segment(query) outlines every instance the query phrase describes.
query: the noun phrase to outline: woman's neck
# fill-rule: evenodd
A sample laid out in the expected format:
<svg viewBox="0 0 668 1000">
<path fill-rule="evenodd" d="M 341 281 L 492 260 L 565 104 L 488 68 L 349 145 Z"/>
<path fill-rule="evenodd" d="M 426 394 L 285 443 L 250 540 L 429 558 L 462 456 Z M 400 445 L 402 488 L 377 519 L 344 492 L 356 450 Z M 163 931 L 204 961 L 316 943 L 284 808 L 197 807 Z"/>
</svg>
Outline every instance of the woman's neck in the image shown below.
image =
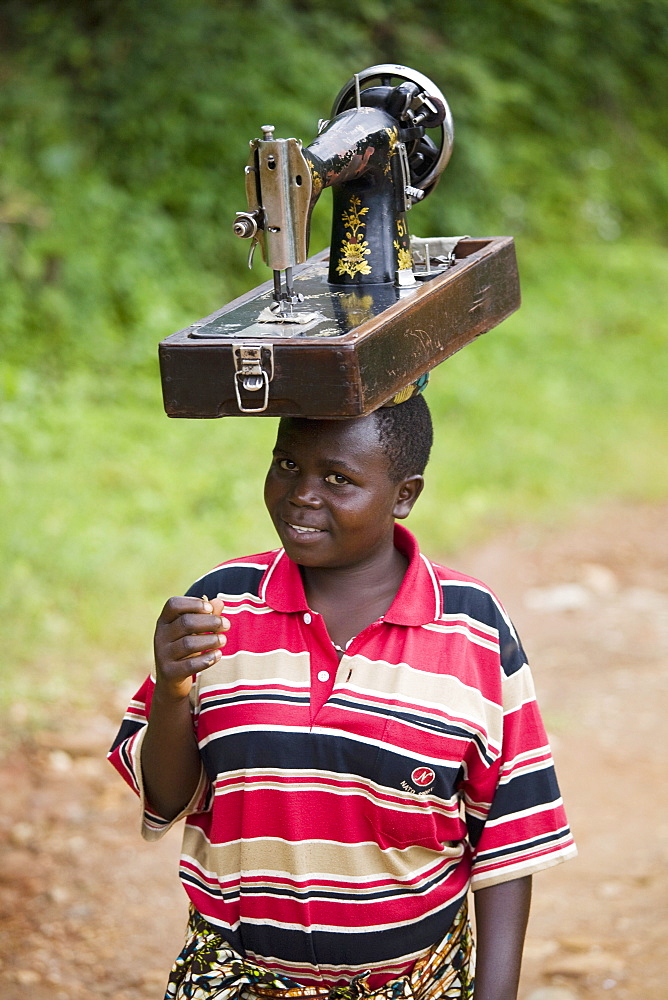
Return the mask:
<svg viewBox="0 0 668 1000">
<path fill-rule="evenodd" d="M 407 558 L 392 546 L 383 558 L 375 558 L 371 564 L 351 567 L 323 568 L 301 567 L 308 606 L 323 616 L 333 642 L 342 647 L 354 636 L 385 614 L 391 605 L 402 583 L 408 564 Z"/>
</svg>

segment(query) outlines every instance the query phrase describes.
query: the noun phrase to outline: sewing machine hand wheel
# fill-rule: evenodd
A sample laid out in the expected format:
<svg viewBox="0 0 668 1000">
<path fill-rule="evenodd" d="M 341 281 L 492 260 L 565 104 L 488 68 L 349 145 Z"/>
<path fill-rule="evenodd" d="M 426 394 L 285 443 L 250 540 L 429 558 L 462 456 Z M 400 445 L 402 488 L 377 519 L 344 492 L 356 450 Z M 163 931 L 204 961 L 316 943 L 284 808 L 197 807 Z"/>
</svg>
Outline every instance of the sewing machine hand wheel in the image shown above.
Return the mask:
<svg viewBox="0 0 668 1000">
<path fill-rule="evenodd" d="M 418 113 L 416 122 L 419 126 L 419 136 L 407 144 L 408 161 L 411 177 L 411 185 L 424 191 L 426 196 L 435 187 L 450 157 L 452 149 L 454 133 L 452 117 L 447 102 L 438 87 L 428 78 L 419 72 L 400 65 L 390 64 L 378 64 L 363 70 L 345 84 L 335 101 L 332 110 L 332 117 L 357 106 L 357 87 L 362 95 L 367 90 L 378 88 L 400 88 L 407 96 L 403 111 L 407 112 L 410 105 L 409 95 L 414 88 L 404 87 L 406 83 L 416 85 L 419 93 L 427 98 Z M 405 123 L 410 130 L 412 124 L 409 113 Z M 434 132 L 434 138 L 425 133 L 425 129 Z"/>
</svg>

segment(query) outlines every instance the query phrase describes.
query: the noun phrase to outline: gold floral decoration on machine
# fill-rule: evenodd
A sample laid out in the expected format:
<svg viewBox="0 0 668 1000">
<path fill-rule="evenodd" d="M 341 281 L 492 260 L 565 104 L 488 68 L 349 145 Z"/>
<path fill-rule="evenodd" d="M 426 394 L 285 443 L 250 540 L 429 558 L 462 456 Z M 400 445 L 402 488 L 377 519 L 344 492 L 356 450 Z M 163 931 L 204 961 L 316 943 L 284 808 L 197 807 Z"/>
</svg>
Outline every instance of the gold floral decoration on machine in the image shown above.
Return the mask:
<svg viewBox="0 0 668 1000">
<path fill-rule="evenodd" d="M 361 217 L 369 212 L 369 207 L 361 207 L 361 199 L 357 196 L 351 196 L 349 209 L 342 214 L 342 221 L 346 227 L 345 234 L 346 239 L 342 242 L 336 267 L 336 273 L 340 276 L 347 275 L 352 278 L 357 274 L 371 274 L 372 268 L 364 258 L 371 254 L 368 241 L 363 239 L 365 223 Z"/>
</svg>

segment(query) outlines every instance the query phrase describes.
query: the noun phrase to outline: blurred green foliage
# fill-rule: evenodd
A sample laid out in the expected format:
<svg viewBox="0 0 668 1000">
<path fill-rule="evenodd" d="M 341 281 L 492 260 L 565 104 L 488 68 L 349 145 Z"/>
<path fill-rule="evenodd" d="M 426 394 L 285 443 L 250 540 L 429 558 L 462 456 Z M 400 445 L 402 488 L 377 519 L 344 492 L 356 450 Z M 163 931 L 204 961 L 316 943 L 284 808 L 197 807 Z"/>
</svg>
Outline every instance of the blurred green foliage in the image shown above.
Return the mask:
<svg viewBox="0 0 668 1000">
<path fill-rule="evenodd" d="M 420 69 L 438 83 L 450 102 L 456 125 L 456 149 L 438 193 L 415 212 L 422 234 L 507 232 L 544 241 L 618 240 L 635 234 L 665 240 L 668 214 L 667 5 L 664 0 L 530 0 L 459 2 L 392 0 L 345 0 L 337 5 L 311 0 L 256 0 L 222 4 L 213 0 L 91 0 L 83 5 L 60 0 L 5 0 L 0 13 L 2 48 L 0 103 L 2 174 L 0 182 L 2 337 L 9 358 L 66 367 L 77 361 L 102 368 L 117 363 L 120 344 L 140 366 L 170 320 L 185 321 L 252 285 L 244 266 L 247 249 L 230 235 L 234 210 L 244 208 L 243 173 L 247 143 L 270 120 L 279 134 L 311 139 L 341 86 L 356 70 L 380 61 L 400 62 Z M 328 243 L 328 213 L 323 207 L 315 220 L 314 247 Z"/>
<path fill-rule="evenodd" d="M 264 267 L 246 271 L 247 247 L 230 234 L 235 211 L 245 207 L 243 175 L 248 143 L 270 121 L 281 135 L 311 140 L 339 90 L 354 72 L 381 61 L 416 67 L 440 85 L 452 108 L 456 132 L 454 155 L 436 192 L 410 214 L 414 234 L 515 235 L 525 304 L 514 318 L 434 371 L 428 397 L 439 428 L 427 490 L 411 520 L 427 550 L 438 556 L 517 517 L 553 518 L 576 502 L 611 496 L 651 499 L 667 494 L 665 370 L 668 299 L 667 3 L 663 0 L 422 0 L 322 0 L 219 2 L 212 0 L 87 0 L 6 0 L 0 9 L 0 473 L 3 493 L 0 604 L 12 627 L 3 644 L 1 703 L 60 701 L 68 680 L 111 683 L 146 670 L 153 621 L 163 600 L 220 558 L 275 543 L 260 500 L 266 453 L 276 427 L 268 420 L 170 421 L 163 414 L 156 360 L 157 341 L 267 278 Z M 312 250 L 329 241 L 328 198 L 315 212 Z"/>
</svg>

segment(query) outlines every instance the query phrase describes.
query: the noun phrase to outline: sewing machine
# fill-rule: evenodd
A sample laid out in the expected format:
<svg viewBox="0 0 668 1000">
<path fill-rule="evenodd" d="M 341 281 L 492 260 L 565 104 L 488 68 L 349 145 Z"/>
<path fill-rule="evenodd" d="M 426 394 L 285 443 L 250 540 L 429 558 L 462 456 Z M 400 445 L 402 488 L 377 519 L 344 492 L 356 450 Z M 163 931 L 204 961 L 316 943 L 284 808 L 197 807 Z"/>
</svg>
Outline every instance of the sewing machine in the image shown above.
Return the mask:
<svg viewBox="0 0 668 1000">
<path fill-rule="evenodd" d="M 159 353 L 165 409 L 169 416 L 199 418 L 239 415 L 347 417 L 367 414 L 519 307 L 519 286 L 513 241 L 510 237 L 417 239 L 410 236 L 406 214 L 434 189 L 449 159 L 453 140 L 452 118 L 444 96 L 428 78 L 408 68 L 384 63 L 355 75 L 336 97 L 330 120 L 320 121 L 316 137 L 305 148 L 297 138 L 276 138 L 274 126 L 262 126 L 262 137 L 251 140 L 249 161 L 245 169 L 247 210 L 238 212 L 232 226 L 237 236 L 250 242 L 249 266 L 258 247 L 274 278 L 160 343 Z M 309 258 L 308 247 L 312 210 L 326 187 L 333 192 L 331 248 Z"/>
</svg>

